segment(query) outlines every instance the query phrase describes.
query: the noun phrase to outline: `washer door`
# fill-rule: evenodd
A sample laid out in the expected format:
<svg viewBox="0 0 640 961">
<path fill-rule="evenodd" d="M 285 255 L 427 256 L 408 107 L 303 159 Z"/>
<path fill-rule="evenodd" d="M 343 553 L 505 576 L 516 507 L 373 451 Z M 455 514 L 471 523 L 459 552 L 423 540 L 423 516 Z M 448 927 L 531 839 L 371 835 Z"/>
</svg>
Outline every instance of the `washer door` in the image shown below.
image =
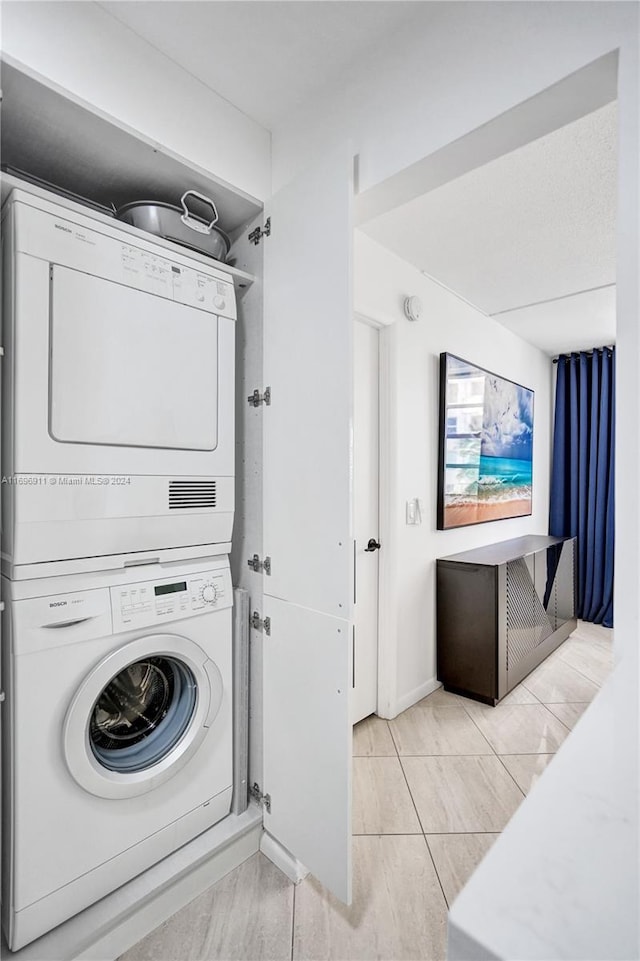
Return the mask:
<svg viewBox="0 0 640 961">
<path fill-rule="evenodd" d="M 88 675 L 70 704 L 63 727 L 64 754 L 70 773 L 83 788 L 95 795 L 108 798 L 126 798 L 146 793 L 170 778 L 181 769 L 198 748 L 219 711 L 224 696 L 221 672 L 196 643 L 178 635 L 157 634 L 140 638 L 109 654 Z"/>
</svg>

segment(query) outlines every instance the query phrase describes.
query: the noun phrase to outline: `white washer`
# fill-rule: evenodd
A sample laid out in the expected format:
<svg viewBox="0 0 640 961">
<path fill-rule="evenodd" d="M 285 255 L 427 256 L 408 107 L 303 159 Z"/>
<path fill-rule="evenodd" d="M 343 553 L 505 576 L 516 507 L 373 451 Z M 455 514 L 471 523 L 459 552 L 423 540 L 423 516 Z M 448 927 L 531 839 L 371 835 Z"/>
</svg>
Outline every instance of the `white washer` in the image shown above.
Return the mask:
<svg viewBox="0 0 640 961">
<path fill-rule="evenodd" d="M 3 664 L 7 698 L 4 729 L 5 771 L 5 866 L 2 901 L 3 925 L 10 948 L 15 951 L 124 883 L 229 814 L 232 796 L 232 585 L 226 556 L 171 565 L 13 582 L 3 578 L 5 607 Z"/>
</svg>

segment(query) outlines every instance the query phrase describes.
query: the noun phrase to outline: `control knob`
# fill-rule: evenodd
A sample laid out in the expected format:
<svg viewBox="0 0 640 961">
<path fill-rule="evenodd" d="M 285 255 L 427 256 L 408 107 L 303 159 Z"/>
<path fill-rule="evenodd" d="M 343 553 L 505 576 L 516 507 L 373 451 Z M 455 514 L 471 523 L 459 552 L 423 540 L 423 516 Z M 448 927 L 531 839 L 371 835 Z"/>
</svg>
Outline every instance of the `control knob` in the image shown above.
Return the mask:
<svg viewBox="0 0 640 961">
<path fill-rule="evenodd" d="M 212 583 L 208 583 L 203 586 L 201 592 L 201 596 L 203 601 L 208 604 L 215 604 L 217 599 L 217 591 L 215 585 Z"/>
<path fill-rule="evenodd" d="M 214 306 L 219 309 L 224 309 L 226 305 L 226 302 L 223 296 L 216 296 L 214 299 Z"/>
</svg>

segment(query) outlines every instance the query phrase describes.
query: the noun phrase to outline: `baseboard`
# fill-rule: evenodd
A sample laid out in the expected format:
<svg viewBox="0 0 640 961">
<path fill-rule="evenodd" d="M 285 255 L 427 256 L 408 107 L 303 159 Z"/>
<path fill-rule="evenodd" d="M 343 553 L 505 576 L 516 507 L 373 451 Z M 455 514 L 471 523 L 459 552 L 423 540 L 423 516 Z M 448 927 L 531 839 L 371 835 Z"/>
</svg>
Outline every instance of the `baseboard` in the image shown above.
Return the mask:
<svg viewBox="0 0 640 961">
<path fill-rule="evenodd" d="M 390 715 L 391 719 L 396 717 L 422 699 L 441 687 L 441 683 L 434 677 L 396 699 L 394 709 L 394 713 Z"/>
<path fill-rule="evenodd" d="M 261 809 L 252 803 L 246 812 L 237 816 L 231 815 L 111 894 L 17 952 L 9 952 L 3 938 L 1 957 L 9 961 L 113 961 L 200 894 L 258 851 L 263 830 Z"/>
<path fill-rule="evenodd" d="M 260 841 L 260 851 L 280 869 L 295 885 L 306 877 L 309 873 L 308 869 L 274 838 L 265 831 Z"/>
</svg>

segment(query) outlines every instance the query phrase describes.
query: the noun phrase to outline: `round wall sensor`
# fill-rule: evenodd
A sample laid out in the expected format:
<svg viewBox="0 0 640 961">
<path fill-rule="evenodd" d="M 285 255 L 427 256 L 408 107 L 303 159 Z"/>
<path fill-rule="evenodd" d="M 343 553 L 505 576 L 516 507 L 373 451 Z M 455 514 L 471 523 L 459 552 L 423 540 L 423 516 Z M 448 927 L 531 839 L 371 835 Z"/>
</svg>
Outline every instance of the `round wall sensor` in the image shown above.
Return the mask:
<svg viewBox="0 0 640 961">
<path fill-rule="evenodd" d="M 407 318 L 411 321 L 417 321 L 422 317 L 423 306 L 419 297 L 415 296 L 410 296 L 405 299 L 404 304 L 404 311 Z"/>
</svg>

